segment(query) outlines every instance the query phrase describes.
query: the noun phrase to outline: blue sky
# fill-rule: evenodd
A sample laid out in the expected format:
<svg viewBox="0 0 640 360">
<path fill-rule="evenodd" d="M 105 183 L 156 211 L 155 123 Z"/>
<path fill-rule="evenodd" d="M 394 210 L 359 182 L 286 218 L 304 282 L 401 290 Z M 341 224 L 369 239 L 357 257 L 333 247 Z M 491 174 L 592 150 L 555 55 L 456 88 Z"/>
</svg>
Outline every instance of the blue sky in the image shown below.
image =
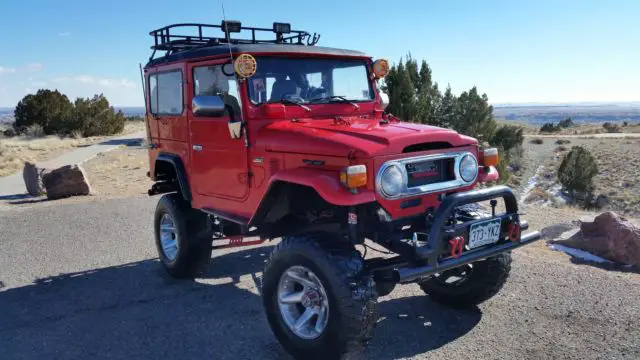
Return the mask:
<svg viewBox="0 0 640 360">
<path fill-rule="evenodd" d="M 383 57 L 395 62 L 409 51 L 416 59 L 426 59 L 432 68 L 435 80 L 443 87 L 450 84 L 454 92 L 458 93 L 475 85 L 494 103 L 613 101 L 640 101 L 640 0 L 583 1 L 540 0 L 534 1 L 430 1 L 424 0 L 366 1 L 280 1 L 226 0 L 226 18 L 240 20 L 246 25 L 269 27 L 273 21 L 291 22 L 294 28 L 323 34 L 319 45 L 362 50 L 375 57 Z M 150 30 L 175 22 L 205 22 L 218 24 L 222 17 L 220 0 L 193 0 L 182 2 L 163 0 L 145 1 L 31 0 L 7 1 L 0 2 L 0 107 L 14 106 L 21 97 L 40 88 L 58 88 L 72 99 L 102 93 L 116 106 L 135 106 L 143 104 L 137 63 L 146 61 L 150 53 Z"/>
</svg>

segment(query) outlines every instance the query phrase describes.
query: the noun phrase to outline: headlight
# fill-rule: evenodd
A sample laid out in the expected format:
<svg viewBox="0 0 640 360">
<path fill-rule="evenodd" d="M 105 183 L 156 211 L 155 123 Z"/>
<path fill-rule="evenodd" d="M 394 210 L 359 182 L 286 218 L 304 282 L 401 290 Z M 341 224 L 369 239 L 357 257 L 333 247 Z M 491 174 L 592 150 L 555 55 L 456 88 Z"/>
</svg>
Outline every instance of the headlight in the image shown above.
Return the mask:
<svg viewBox="0 0 640 360">
<path fill-rule="evenodd" d="M 462 179 L 466 182 L 472 182 L 476 177 L 478 173 L 478 165 L 477 161 L 474 156 L 470 155 L 465 155 L 460 162 L 459 172 Z"/>
<path fill-rule="evenodd" d="M 391 197 L 396 196 L 400 194 L 403 188 L 403 178 L 402 173 L 400 169 L 397 165 L 391 165 L 386 169 L 384 171 L 380 179 L 380 188 L 385 195 Z"/>
</svg>

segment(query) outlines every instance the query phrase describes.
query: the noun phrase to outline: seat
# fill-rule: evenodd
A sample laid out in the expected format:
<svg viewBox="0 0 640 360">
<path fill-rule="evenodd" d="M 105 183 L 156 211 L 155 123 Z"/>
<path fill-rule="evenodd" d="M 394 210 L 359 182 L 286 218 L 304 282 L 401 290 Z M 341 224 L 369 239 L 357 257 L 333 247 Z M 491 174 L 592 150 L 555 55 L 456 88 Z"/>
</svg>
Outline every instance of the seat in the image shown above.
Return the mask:
<svg viewBox="0 0 640 360">
<path fill-rule="evenodd" d="M 272 88 L 270 102 L 278 102 L 282 100 L 285 96 L 292 95 L 298 95 L 298 88 L 296 84 L 293 80 L 281 80 L 274 82 Z"/>
</svg>

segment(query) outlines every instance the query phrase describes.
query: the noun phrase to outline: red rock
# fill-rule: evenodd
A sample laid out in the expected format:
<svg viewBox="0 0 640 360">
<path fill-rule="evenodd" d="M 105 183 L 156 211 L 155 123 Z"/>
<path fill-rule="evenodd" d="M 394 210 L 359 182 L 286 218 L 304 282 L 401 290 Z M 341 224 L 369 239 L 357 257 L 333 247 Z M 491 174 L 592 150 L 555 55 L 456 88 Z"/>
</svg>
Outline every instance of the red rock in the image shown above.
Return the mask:
<svg viewBox="0 0 640 360">
<path fill-rule="evenodd" d="M 48 199 L 55 199 L 79 195 L 88 195 L 92 192 L 86 175 L 83 169 L 80 165 L 68 165 L 53 170 L 43 175 L 42 179 L 47 195 Z"/>
<path fill-rule="evenodd" d="M 580 232 L 568 239 L 553 242 L 563 245 L 583 250 L 615 262 L 640 267 L 640 228 L 625 218 L 613 212 L 606 212 L 597 216 L 593 222 L 581 222 L 581 227 Z"/>
</svg>

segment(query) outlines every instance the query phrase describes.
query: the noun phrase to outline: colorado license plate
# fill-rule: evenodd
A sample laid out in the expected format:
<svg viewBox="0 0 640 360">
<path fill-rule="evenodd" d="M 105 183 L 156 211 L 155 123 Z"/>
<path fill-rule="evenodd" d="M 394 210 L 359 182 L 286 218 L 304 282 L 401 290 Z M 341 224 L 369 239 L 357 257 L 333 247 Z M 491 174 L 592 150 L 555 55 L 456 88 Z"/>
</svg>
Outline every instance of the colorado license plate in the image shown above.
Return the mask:
<svg viewBox="0 0 640 360">
<path fill-rule="evenodd" d="M 476 248 L 482 246 L 495 243 L 500 239 L 501 227 L 501 219 L 495 219 L 493 220 L 486 221 L 479 223 L 473 224 L 470 228 L 469 237 L 469 241 L 468 245 L 470 249 Z"/>
</svg>

